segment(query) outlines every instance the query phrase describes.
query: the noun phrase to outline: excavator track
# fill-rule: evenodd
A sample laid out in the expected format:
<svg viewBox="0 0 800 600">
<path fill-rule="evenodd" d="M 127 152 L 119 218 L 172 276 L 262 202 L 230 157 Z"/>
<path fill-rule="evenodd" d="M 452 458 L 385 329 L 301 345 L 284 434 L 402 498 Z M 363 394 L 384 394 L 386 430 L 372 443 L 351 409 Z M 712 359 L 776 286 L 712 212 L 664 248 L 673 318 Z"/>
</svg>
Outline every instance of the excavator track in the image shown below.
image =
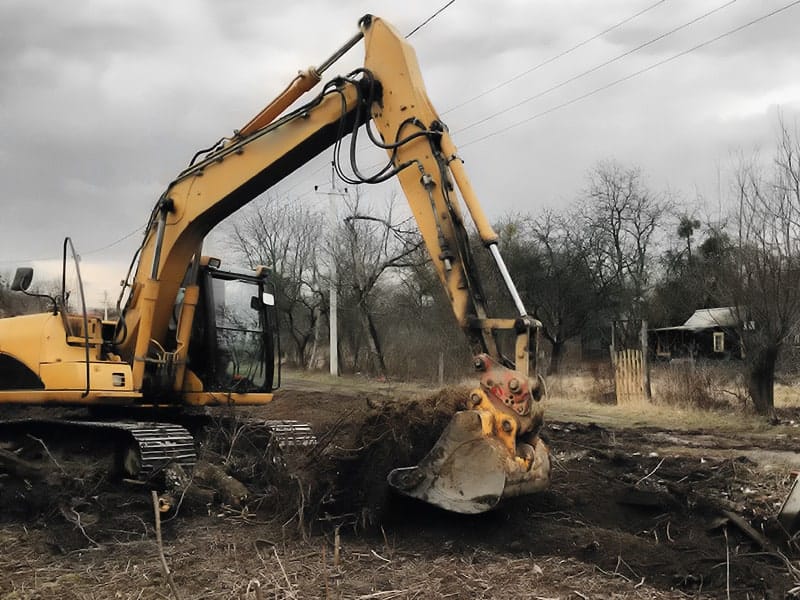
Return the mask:
<svg viewBox="0 0 800 600">
<path fill-rule="evenodd" d="M 90 424 L 99 427 L 109 427 L 123 429 L 129 433 L 133 442 L 127 449 L 123 457 L 123 469 L 127 475 L 146 480 L 169 464 L 181 466 L 188 474 L 197 462 L 194 440 L 189 431 L 179 425 L 167 423 L 139 422 L 97 423 L 93 422 Z"/>
<path fill-rule="evenodd" d="M 112 470 L 116 475 L 129 479 L 148 481 L 155 477 L 168 465 L 179 465 L 187 474 L 191 473 L 198 460 L 194 433 L 202 436 L 200 430 L 209 423 L 206 417 L 197 420 L 185 417 L 164 422 L 123 419 L 99 420 L 32 418 L 24 418 L 0 421 L 0 439 L 10 434 L 19 438 L 33 438 L 56 450 L 66 440 L 73 444 L 85 440 L 93 449 L 73 450 L 73 454 L 84 451 L 89 458 L 97 458 L 97 446 L 102 446 L 104 452 L 113 456 Z M 242 425 L 255 429 L 264 429 L 282 453 L 301 451 L 317 446 L 317 439 L 310 425 L 296 420 L 282 420 L 235 417 L 235 425 Z"/>
<path fill-rule="evenodd" d="M 253 432 L 261 430 L 264 434 L 263 439 L 265 444 L 273 443 L 282 451 L 302 450 L 316 446 L 318 441 L 310 424 L 292 419 L 264 419 L 242 414 L 218 413 L 212 411 L 204 410 L 199 412 L 184 411 L 165 416 L 164 421 L 182 426 L 189 431 L 198 439 L 202 440 L 216 428 L 222 427 L 232 431 L 239 428 L 246 428 Z"/>
<path fill-rule="evenodd" d="M 114 472 L 124 477 L 147 482 L 169 464 L 178 464 L 190 473 L 197 461 L 194 439 L 186 428 L 172 423 L 127 421 L 96 421 L 26 418 L 0 422 L 0 433 L 7 434 L 41 436 L 54 446 L 58 446 L 60 437 L 67 438 L 73 442 L 82 438 L 89 442 L 102 439 L 105 447 L 115 454 Z"/>
</svg>

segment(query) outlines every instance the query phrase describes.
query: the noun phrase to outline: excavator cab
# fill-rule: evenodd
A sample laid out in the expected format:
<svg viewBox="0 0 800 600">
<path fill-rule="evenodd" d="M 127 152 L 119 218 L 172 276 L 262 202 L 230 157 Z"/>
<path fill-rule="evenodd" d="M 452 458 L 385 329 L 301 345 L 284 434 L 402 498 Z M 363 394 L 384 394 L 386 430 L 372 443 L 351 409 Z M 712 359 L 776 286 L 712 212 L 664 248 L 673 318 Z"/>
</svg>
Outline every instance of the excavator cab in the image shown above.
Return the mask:
<svg viewBox="0 0 800 600">
<path fill-rule="evenodd" d="M 200 294 L 194 317 L 192 334 L 188 357 L 188 366 L 201 380 L 207 391 L 239 393 L 269 392 L 278 387 L 279 371 L 276 367 L 275 350 L 278 345 L 274 301 L 275 295 L 268 277 L 268 269 L 261 267 L 255 271 L 241 272 L 221 270 L 217 259 L 206 259 L 200 268 L 198 278 Z"/>
</svg>

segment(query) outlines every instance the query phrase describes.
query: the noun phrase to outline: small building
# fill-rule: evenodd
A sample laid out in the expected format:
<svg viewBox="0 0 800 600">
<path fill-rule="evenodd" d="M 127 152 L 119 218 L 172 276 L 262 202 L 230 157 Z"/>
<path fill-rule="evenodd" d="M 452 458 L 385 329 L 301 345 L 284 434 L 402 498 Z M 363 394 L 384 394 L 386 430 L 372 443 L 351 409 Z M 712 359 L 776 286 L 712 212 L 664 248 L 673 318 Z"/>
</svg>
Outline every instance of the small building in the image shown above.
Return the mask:
<svg viewBox="0 0 800 600">
<path fill-rule="evenodd" d="M 648 344 L 651 357 L 656 360 L 717 359 L 743 359 L 741 339 L 742 322 L 741 324 L 736 307 L 697 309 L 683 325 L 648 330 Z"/>
</svg>

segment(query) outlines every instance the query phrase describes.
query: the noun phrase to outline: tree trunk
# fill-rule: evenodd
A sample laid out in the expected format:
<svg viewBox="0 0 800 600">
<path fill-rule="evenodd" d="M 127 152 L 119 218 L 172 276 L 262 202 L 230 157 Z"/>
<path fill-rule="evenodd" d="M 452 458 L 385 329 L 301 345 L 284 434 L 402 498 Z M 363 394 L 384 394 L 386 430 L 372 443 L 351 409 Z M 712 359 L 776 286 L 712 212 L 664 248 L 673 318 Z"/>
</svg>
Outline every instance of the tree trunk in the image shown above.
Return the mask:
<svg viewBox="0 0 800 600">
<path fill-rule="evenodd" d="M 775 369 L 778 353 L 778 347 L 767 347 L 760 351 L 757 356 L 751 359 L 748 376 L 748 390 L 752 399 L 757 413 L 772 418 L 774 414 L 774 389 Z"/>
<path fill-rule="evenodd" d="M 374 320 L 366 303 L 362 301 L 359 305 L 364 327 L 368 334 L 368 340 L 370 352 L 372 355 L 382 376 L 386 377 L 387 371 L 383 354 Z"/>
<path fill-rule="evenodd" d="M 565 348 L 565 342 L 561 339 L 551 339 L 551 360 L 548 368 L 547 375 L 557 375 L 560 371 Z"/>
<path fill-rule="evenodd" d="M 319 341 L 321 329 L 321 314 L 317 312 L 317 308 L 311 308 L 311 320 L 313 325 L 313 329 L 312 345 L 306 365 L 307 369 L 311 370 L 315 368 L 317 360 L 317 356 L 319 345 Z"/>
</svg>

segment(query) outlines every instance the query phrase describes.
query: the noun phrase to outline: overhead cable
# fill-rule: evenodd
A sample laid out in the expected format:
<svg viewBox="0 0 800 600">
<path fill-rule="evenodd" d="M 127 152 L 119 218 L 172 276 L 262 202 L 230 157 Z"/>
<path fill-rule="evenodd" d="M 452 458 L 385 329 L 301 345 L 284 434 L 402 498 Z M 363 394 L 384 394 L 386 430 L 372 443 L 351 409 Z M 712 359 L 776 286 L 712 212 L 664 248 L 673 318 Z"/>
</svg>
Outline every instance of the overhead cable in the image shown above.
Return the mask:
<svg viewBox="0 0 800 600">
<path fill-rule="evenodd" d="M 460 145 L 462 148 L 506 132 L 519 126 L 573 104 L 638 76 L 695 51 L 708 46 L 789 9 L 800 4 L 800 0 L 796 0 L 717 36 L 648 66 L 572 99 L 499 129 Z"/>
<path fill-rule="evenodd" d="M 435 18 L 456 1 L 454 0 L 449 1 L 421 23 L 405 36 L 406 39 L 409 38 Z"/>
<path fill-rule="evenodd" d="M 460 129 L 456 133 L 465 131 L 488 121 L 552 92 L 624 58 L 672 35 L 724 9 L 736 2 L 738 0 L 729 0 L 723 4 L 689 21 L 616 56 L 544 90 L 532 96 L 526 98 L 514 104 L 471 123 Z"/>
<path fill-rule="evenodd" d="M 565 56 L 624 25 L 655 8 L 667 1 L 665 0 L 659 0 L 653 4 L 620 21 L 598 33 L 549 58 L 522 72 L 470 98 L 459 103 L 442 112 L 442 115 L 447 114 L 471 103 L 535 71 Z"/>
</svg>

